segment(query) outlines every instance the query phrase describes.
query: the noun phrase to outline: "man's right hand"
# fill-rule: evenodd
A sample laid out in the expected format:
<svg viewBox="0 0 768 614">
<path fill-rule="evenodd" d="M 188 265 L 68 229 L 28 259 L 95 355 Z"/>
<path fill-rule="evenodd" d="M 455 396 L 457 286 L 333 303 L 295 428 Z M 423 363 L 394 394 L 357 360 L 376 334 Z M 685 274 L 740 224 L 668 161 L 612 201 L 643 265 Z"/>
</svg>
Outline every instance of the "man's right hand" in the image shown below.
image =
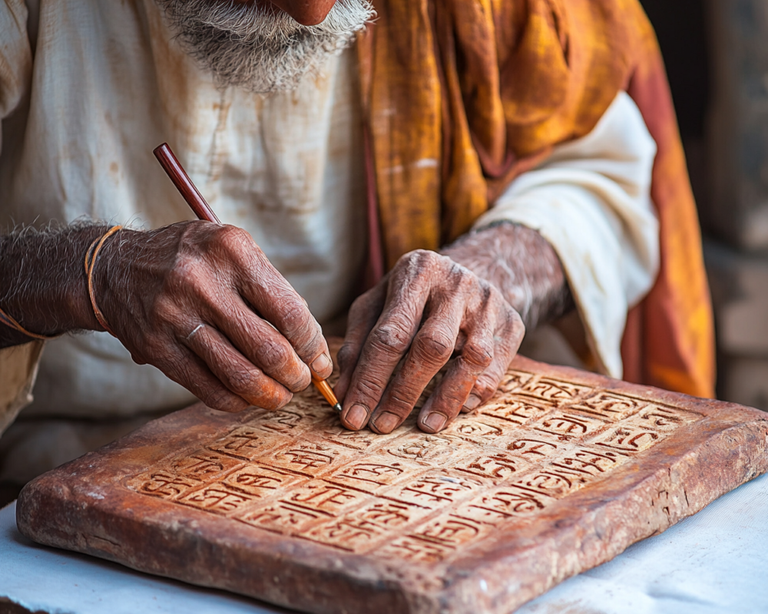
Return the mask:
<svg viewBox="0 0 768 614">
<path fill-rule="evenodd" d="M 251 405 L 272 409 L 279 408 L 310 383 L 310 370 L 323 379 L 332 372 L 331 357 L 320 327 L 299 295 L 269 261 L 247 232 L 232 226 L 195 221 L 178 223 L 150 232 L 122 230 L 104 245 L 94 269 L 94 289 L 97 303 L 117 338 L 127 347 L 137 364 L 151 363 L 214 409 L 239 411 Z"/>
</svg>

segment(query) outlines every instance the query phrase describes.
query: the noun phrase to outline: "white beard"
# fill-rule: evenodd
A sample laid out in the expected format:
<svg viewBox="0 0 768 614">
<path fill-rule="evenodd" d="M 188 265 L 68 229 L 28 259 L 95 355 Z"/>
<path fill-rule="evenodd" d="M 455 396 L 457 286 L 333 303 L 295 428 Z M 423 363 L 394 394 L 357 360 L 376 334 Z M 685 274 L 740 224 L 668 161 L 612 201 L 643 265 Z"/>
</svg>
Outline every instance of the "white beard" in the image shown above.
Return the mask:
<svg viewBox="0 0 768 614">
<path fill-rule="evenodd" d="M 218 2 L 210 0 L 156 0 L 182 47 L 206 69 L 212 72 L 219 86 L 239 86 L 251 92 L 266 93 L 293 90 L 307 73 L 316 72 L 330 56 L 338 54 L 352 43 L 355 33 L 361 30 L 376 15 L 369 0 L 338 0 L 322 23 L 314 26 L 301 25 L 284 12 L 271 5 L 265 6 Z"/>
</svg>

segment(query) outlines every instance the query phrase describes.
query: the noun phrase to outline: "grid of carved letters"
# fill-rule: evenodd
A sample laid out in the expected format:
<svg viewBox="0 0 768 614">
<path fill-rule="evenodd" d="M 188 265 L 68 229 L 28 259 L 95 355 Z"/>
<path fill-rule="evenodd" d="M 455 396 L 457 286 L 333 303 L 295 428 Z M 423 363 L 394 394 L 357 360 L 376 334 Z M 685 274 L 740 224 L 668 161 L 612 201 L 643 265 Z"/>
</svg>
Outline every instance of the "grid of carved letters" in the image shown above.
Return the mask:
<svg viewBox="0 0 768 614">
<path fill-rule="evenodd" d="M 336 416 L 313 396 L 299 397 L 288 407 L 276 412 L 256 411 L 253 419 L 197 451 L 172 458 L 127 481 L 132 490 L 238 521 L 263 530 L 314 541 L 341 550 L 424 563 L 448 561 L 459 551 L 514 523 L 532 518 L 555 502 L 589 484 L 602 480 L 617 468 L 669 436 L 674 430 L 703 418 L 700 414 L 636 397 L 520 371 L 509 372 L 494 400 L 472 415 L 460 418 L 436 436 L 419 432 L 411 421 L 391 435 L 346 431 Z"/>
</svg>

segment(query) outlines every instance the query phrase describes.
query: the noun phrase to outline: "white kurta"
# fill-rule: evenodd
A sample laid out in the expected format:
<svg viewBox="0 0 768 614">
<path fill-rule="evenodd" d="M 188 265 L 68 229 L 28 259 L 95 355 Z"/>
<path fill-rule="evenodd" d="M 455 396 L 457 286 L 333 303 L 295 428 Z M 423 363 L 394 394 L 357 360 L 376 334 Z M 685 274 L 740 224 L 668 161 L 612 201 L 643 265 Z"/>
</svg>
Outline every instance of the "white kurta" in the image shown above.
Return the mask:
<svg viewBox="0 0 768 614">
<path fill-rule="evenodd" d="M 328 62 L 321 75 L 305 79 L 296 92 L 263 97 L 234 88 L 219 90 L 172 39 L 153 0 L 130 0 L 108 3 L 85 0 L 5 0 L 0 6 L 0 116 L 2 120 L 0 159 L 0 227 L 86 217 L 151 229 L 193 216 L 150 153 L 160 142 L 167 141 L 222 220 L 247 229 L 324 325 L 342 315 L 352 299 L 365 257 L 365 189 L 356 60 L 353 49 Z M 477 227 L 505 218 L 537 229 L 551 242 L 563 262 L 596 363 L 607 374 L 621 376 L 619 345 L 627 309 L 650 288 L 658 265 L 658 231 L 648 194 L 655 148 L 636 106 L 622 93 L 589 136 L 558 148 L 542 166 L 516 180 Z M 180 407 L 194 400 L 191 395 L 150 366 L 137 366 L 116 339 L 104 333 L 69 336 L 47 343 L 28 416 L 123 418 Z M 22 383 L 0 399 L 0 410 L 8 422 L 26 399 Z M 0 370 L 0 387 L 5 387 L 6 369 Z"/>
</svg>

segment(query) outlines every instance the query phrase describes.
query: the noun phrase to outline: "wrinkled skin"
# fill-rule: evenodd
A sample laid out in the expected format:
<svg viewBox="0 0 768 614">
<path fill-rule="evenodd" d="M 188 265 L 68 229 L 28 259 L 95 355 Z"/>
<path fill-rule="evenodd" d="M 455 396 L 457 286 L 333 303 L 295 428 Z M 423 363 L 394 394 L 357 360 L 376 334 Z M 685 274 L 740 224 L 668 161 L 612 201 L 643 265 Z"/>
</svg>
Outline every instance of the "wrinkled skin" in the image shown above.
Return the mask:
<svg viewBox="0 0 768 614">
<path fill-rule="evenodd" d="M 350 310 L 347 337 L 338 357 L 342 374 L 336 388 L 337 394 L 344 399 L 342 421 L 349 428 L 356 430 L 368 425 L 377 433 L 389 433 L 406 419 L 426 386 L 438 371 L 456 354 L 445 376 L 420 411 L 417 425 L 426 432 L 438 432 L 462 410 L 471 411 L 493 394 L 522 341 L 525 329 L 521 317 L 503 297 L 498 289 L 448 257 L 430 251 L 418 250 L 403 256 L 383 282 L 357 299 Z M 392 376 L 402 358 L 402 368 Z"/>
<path fill-rule="evenodd" d="M 130 350 L 135 362 L 153 364 L 213 408 L 236 412 L 252 405 L 276 410 L 310 384 L 310 368 L 323 379 L 333 371 L 328 348 L 320 328 L 301 297 L 275 269 L 247 232 L 232 226 L 221 226 L 206 222 L 186 222 L 149 232 L 121 231 L 117 238 L 105 246 L 97 267 L 96 290 L 100 306 L 115 335 Z"/>
<path fill-rule="evenodd" d="M 427 432 L 438 432 L 462 410 L 471 411 L 493 394 L 519 346 L 526 328 L 564 313 L 570 297 L 558 259 L 549 245 L 533 230 L 512 226 L 487 229 L 448 247 L 443 254 L 421 250 L 404 255 L 382 282 L 358 299 L 350 309 L 348 334 L 339 355 L 341 373 L 336 392 L 343 401 L 342 423 L 349 428 L 389 433 L 403 422 L 433 376 L 447 364 L 447 374 L 421 410 L 418 425 Z M 106 243 L 93 274 L 97 301 L 113 333 L 129 349 L 136 362 L 152 364 L 214 408 L 235 412 L 252 405 L 277 409 L 310 383 L 310 369 L 319 378 L 329 377 L 332 368 L 326 342 L 305 302 L 275 269 L 245 230 L 202 222 L 185 222 L 148 232 L 124 230 Z M 82 277 L 82 254 L 106 228 L 94 226 L 35 236 L 0 237 L 1 303 L 30 330 L 43 334 L 59 334 L 78 329 L 103 330 L 94 317 Z M 270 3 L 306 26 L 323 21 L 336 0 L 237 0 Z M 7 327 L 0 327 L 0 348 L 26 342 L 28 337 Z"/>
<path fill-rule="evenodd" d="M 467 235 L 440 253 L 422 250 L 407 253 L 378 285 L 357 299 L 350 310 L 347 336 L 339 355 L 341 374 L 335 391 L 343 401 L 342 424 L 354 430 L 367 425 L 380 434 L 392 431 L 408 416 L 430 379 L 447 363 L 447 374 L 421 410 L 418 425 L 427 432 L 438 432 L 462 410 L 470 411 L 492 395 L 521 342 L 525 329 L 562 314 L 572 305 L 561 266 L 551 247 L 536 231 L 507 224 Z M 276 410 L 310 384 L 310 369 L 321 379 L 329 376 L 332 369 L 327 344 L 307 305 L 269 261 L 247 232 L 235 227 L 196 221 L 179 223 L 149 232 L 122 230 L 105 242 L 94 269 L 94 296 L 112 330 L 137 362 L 153 364 L 213 408 L 235 412 L 252 405 Z M 69 227 L 59 232 L 0 237 L 0 277 L 6 281 L 0 303 L 10 313 L 23 315 L 22 324 L 35 332 L 52 335 L 79 329 L 102 330 L 92 310 L 82 273 L 82 256 L 107 227 Z M 0 327 L 0 348 L 26 342 L 28 338 L 5 326 Z"/>
</svg>

